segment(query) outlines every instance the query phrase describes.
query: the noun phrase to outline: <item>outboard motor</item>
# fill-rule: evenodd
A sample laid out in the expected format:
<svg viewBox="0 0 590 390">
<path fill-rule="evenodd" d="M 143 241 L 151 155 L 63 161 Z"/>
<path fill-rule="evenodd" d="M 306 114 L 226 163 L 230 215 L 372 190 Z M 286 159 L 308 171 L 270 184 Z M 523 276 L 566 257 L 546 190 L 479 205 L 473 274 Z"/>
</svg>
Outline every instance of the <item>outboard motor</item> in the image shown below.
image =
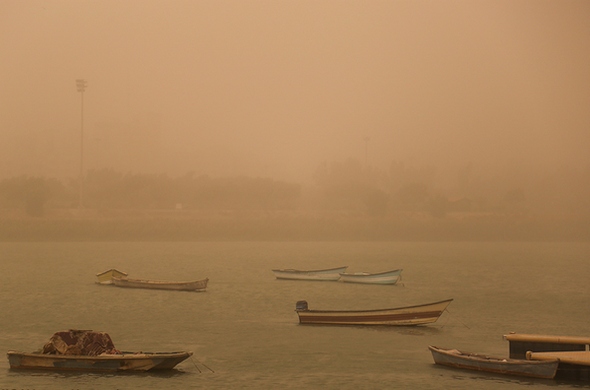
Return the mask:
<svg viewBox="0 0 590 390">
<path fill-rule="evenodd" d="M 307 301 L 303 300 L 296 302 L 296 311 L 307 311 L 308 309 L 308 305 Z"/>
</svg>

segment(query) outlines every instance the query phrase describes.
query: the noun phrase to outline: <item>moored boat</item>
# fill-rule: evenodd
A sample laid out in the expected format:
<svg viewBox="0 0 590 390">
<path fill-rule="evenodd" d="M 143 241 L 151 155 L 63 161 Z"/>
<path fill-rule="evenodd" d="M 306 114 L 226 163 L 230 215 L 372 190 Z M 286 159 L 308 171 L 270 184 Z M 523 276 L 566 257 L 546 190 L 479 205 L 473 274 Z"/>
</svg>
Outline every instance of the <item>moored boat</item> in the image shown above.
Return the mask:
<svg viewBox="0 0 590 390">
<path fill-rule="evenodd" d="M 176 365 L 185 360 L 193 354 L 189 351 L 173 352 L 122 352 L 119 354 L 108 354 L 96 356 L 66 355 L 46 355 L 38 353 L 27 353 L 16 351 L 8 351 L 7 355 L 11 369 L 30 369 L 45 370 L 68 371 L 94 371 L 101 372 L 124 371 L 143 371 L 166 370 L 173 369 Z"/>
<path fill-rule="evenodd" d="M 96 275 L 98 279 L 97 283 L 100 284 L 113 284 L 113 280 L 112 282 L 113 277 L 116 277 L 123 278 L 128 276 L 128 274 L 122 271 L 117 270 L 117 269 L 112 268 L 110 269 L 97 274 Z"/>
<path fill-rule="evenodd" d="M 401 279 L 401 275 L 402 269 L 397 269 L 395 270 L 377 273 L 368 273 L 364 272 L 352 273 L 340 273 L 340 281 L 345 282 L 355 283 L 372 284 L 385 284 L 392 285 L 397 283 Z"/>
<path fill-rule="evenodd" d="M 206 290 L 209 279 L 207 278 L 201 280 L 187 281 L 175 281 L 153 280 L 122 278 L 112 277 L 113 284 L 117 287 L 134 288 L 168 290 L 189 291 L 202 292 Z"/>
<path fill-rule="evenodd" d="M 560 359 L 556 375 L 556 379 L 567 380 L 590 381 L 590 347 L 590 337 L 567 336 L 536 334 L 530 334 L 510 333 L 503 336 L 509 343 L 509 357 L 515 359 L 546 360 Z"/>
<path fill-rule="evenodd" d="M 544 362 L 519 359 L 492 357 L 480 354 L 465 352 L 455 349 L 445 349 L 434 346 L 429 346 L 433 359 L 436 364 L 455 368 L 480 371 L 488 372 L 497 374 L 523 376 L 528 377 L 550 379 L 554 378 L 556 374 L 559 362 L 556 358 Z"/>
<path fill-rule="evenodd" d="M 285 269 L 274 269 L 272 270 L 277 279 L 304 280 L 331 281 L 336 281 L 340 278 L 340 274 L 346 271 L 346 269 L 349 267 L 345 266 L 341 267 L 327 269 L 307 270 Z"/>
<path fill-rule="evenodd" d="M 408 326 L 421 325 L 436 322 L 453 299 L 426 304 L 386 309 L 360 310 L 312 310 L 308 309 L 307 301 L 298 301 L 296 305 L 296 311 L 298 315 L 300 324 L 337 325 L 375 325 Z"/>
<path fill-rule="evenodd" d="M 47 344 L 38 352 L 28 353 L 11 350 L 7 352 L 9 363 L 11 369 L 24 369 L 66 371 L 114 372 L 121 371 L 147 371 L 172 369 L 193 354 L 189 351 L 167 352 L 123 352 L 116 349 L 108 333 L 85 330 L 71 330 L 55 333 Z"/>
</svg>

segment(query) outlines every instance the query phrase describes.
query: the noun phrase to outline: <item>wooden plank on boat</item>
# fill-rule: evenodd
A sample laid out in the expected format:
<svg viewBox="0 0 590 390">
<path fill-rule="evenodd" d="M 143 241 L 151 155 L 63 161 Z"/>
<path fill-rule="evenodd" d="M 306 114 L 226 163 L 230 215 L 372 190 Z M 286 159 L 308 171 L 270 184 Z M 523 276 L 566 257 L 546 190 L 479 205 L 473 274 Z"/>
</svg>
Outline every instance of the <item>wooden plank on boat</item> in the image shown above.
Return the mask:
<svg viewBox="0 0 590 390">
<path fill-rule="evenodd" d="M 503 336 L 509 343 L 509 354 L 510 358 L 521 359 L 526 359 L 526 355 L 527 351 L 539 352 L 564 351 L 584 351 L 590 343 L 590 338 L 586 337 L 558 336 L 534 334 L 523 334 L 511 333 Z"/>
<path fill-rule="evenodd" d="M 553 360 L 557 359 L 561 362 L 564 363 L 577 365 L 590 366 L 590 351 L 563 351 L 541 352 L 536 352 L 528 351 L 525 357 L 529 360 L 536 361 L 542 361 Z"/>
<path fill-rule="evenodd" d="M 507 341 L 533 342 L 536 343 L 564 344 L 590 345 L 590 337 L 560 336 L 549 335 L 533 334 L 527 334 L 511 333 L 503 336 Z"/>
</svg>

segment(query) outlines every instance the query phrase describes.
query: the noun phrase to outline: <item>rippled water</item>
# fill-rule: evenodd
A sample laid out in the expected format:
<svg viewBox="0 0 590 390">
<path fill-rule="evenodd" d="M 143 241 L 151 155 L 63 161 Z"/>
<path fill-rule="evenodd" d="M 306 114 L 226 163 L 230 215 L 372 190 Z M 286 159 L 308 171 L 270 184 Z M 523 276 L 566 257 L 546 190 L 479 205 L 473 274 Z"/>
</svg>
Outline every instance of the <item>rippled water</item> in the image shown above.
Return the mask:
<svg viewBox="0 0 590 390">
<path fill-rule="evenodd" d="M 118 349 L 163 351 L 192 350 L 195 355 L 169 373 L 112 375 L 81 373 L 52 373 L 9 370 L 7 358 L 0 360 L 0 389 L 104 389 L 275 388 L 370 389 L 384 388 L 433 389 L 513 389 L 525 387 L 580 387 L 588 384 L 512 378 L 436 367 L 426 346 L 430 344 L 507 357 L 508 345 L 501 335 L 510 332 L 590 336 L 588 301 L 590 294 L 590 243 L 289 243 L 255 242 L 176 243 L 151 242 L 147 243 L 0 243 L 0 260 L 4 277 L 0 287 L 0 349 L 30 351 L 40 348 L 55 331 L 73 328 L 108 331 Z M 365 309 L 403 306 L 447 299 L 455 299 L 436 324 L 419 327 L 386 327 L 300 326 L 294 309 L 296 300 L 306 299 L 312 309 Z M 350 272 L 361 271 L 376 272 L 403 267 L 402 284 L 394 286 L 359 285 L 337 282 L 280 281 L 273 278 L 272 268 L 327 268 L 348 264 Z M 210 278 L 208 290 L 204 293 L 123 289 L 95 284 L 95 274 L 112 267 L 128 272 L 131 277 L 176 280 Z"/>
</svg>

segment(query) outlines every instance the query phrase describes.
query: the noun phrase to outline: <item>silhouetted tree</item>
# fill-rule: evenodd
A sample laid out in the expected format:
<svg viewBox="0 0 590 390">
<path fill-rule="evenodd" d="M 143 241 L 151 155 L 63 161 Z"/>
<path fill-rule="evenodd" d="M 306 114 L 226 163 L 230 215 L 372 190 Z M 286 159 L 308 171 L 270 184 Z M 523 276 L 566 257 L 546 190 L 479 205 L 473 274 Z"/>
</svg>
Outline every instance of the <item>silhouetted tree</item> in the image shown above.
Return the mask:
<svg viewBox="0 0 590 390">
<path fill-rule="evenodd" d="M 25 212 L 31 216 L 39 217 L 43 215 L 46 202 L 51 198 L 52 192 L 57 192 L 63 190 L 63 185 L 55 179 L 46 179 L 37 177 L 20 176 L 4 180 L 0 184 L 0 194 L 5 203 L 10 207 L 24 207 Z"/>
<path fill-rule="evenodd" d="M 430 215 L 437 218 L 441 218 L 446 216 L 449 207 L 449 203 L 448 199 L 441 195 L 436 195 L 429 201 L 428 208 Z"/>
<path fill-rule="evenodd" d="M 383 188 L 387 187 L 387 177 L 384 173 L 369 167 L 365 167 L 357 160 L 351 158 L 341 162 L 334 162 L 329 166 L 324 162 L 317 169 L 314 175 L 315 184 L 322 190 L 325 207 L 358 210 L 363 210 L 372 216 L 385 215 L 390 195 Z"/>
<path fill-rule="evenodd" d="M 415 211 L 424 210 L 430 198 L 430 192 L 425 184 L 413 182 L 412 183 L 402 186 L 393 197 L 398 208 L 405 210 Z"/>
</svg>

